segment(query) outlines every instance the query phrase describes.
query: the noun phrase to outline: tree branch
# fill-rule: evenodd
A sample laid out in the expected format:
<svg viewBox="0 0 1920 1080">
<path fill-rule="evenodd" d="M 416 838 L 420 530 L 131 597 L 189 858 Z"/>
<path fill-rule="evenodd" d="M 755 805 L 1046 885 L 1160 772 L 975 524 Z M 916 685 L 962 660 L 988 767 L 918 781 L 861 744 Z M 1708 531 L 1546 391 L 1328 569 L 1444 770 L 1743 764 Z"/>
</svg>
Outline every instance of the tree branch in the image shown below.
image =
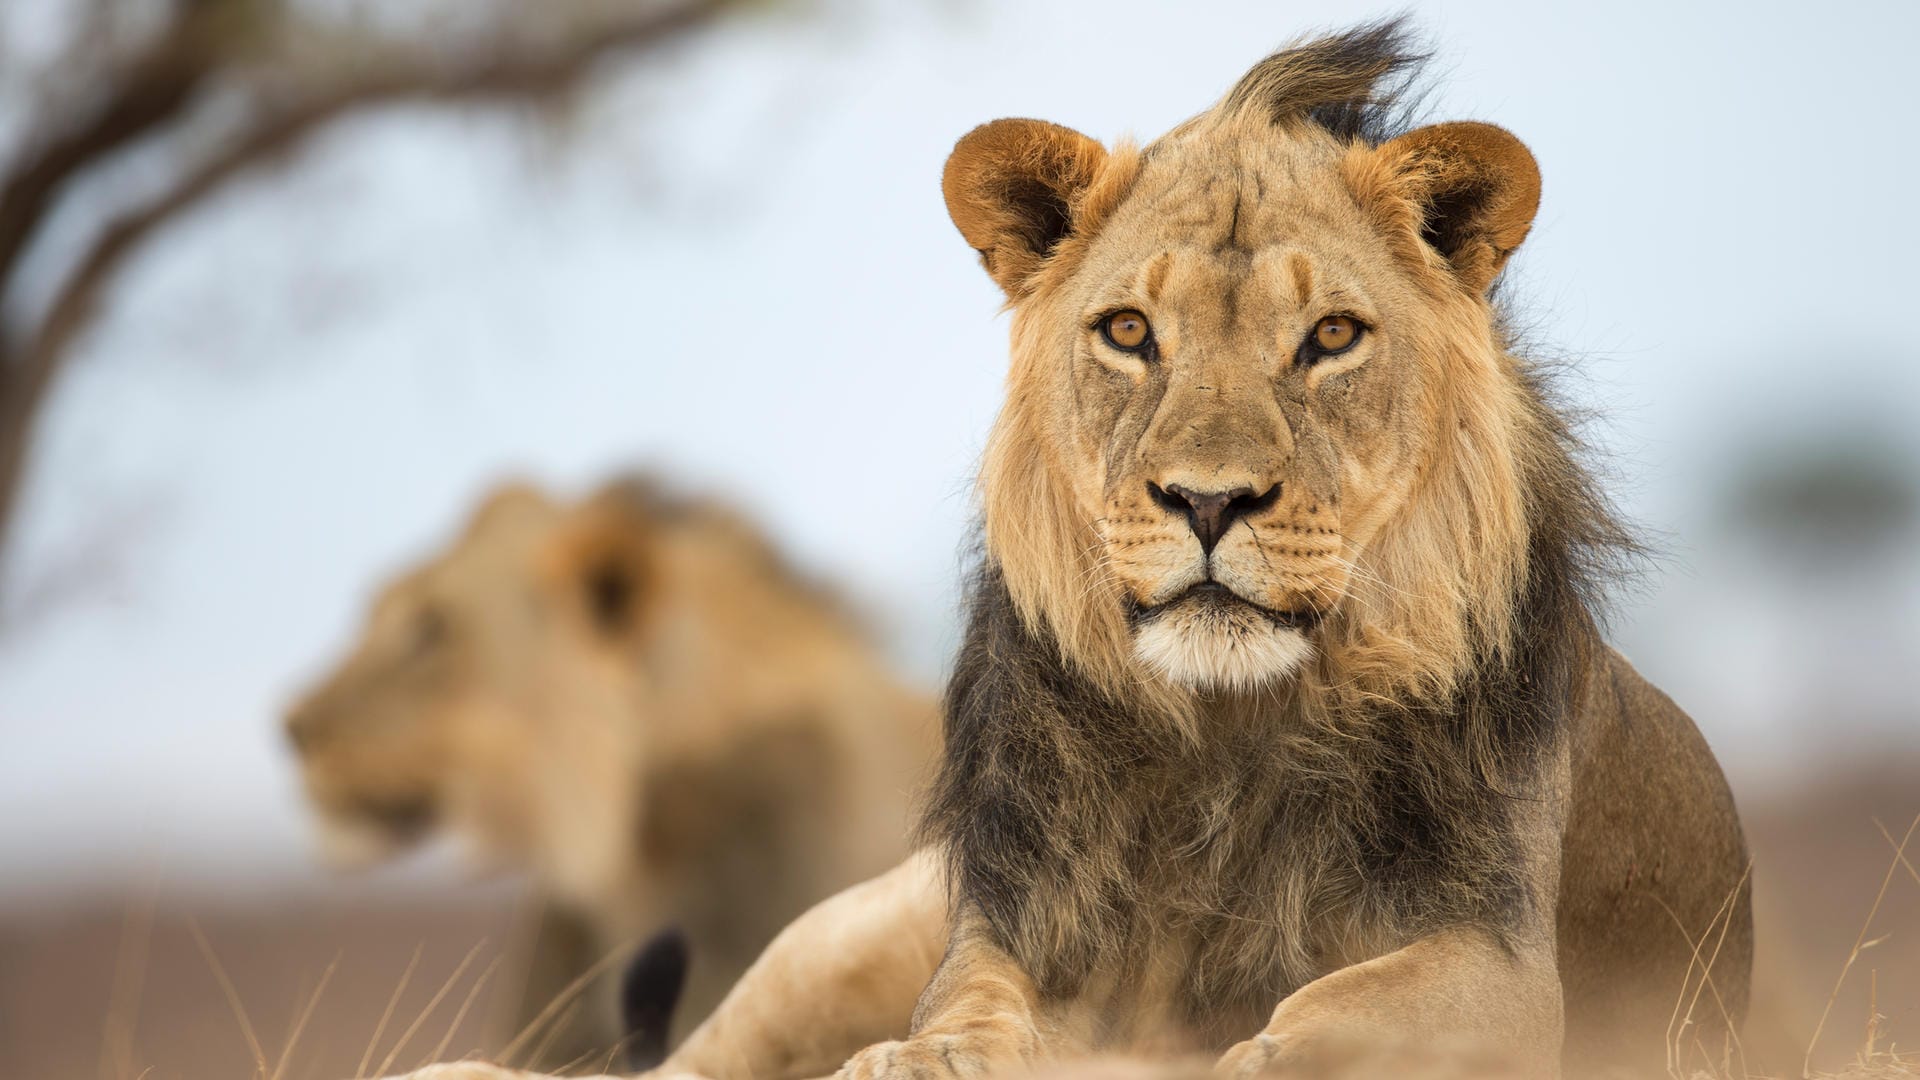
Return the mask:
<svg viewBox="0 0 1920 1080">
<path fill-rule="evenodd" d="M 265 105 L 241 131 L 181 175 L 164 192 L 106 225 L 57 290 L 33 331 L 23 336 L 9 363 L 0 363 L 0 545 L 8 537 L 31 443 L 33 421 L 81 333 L 92 323 L 102 296 L 133 253 L 153 233 L 197 205 L 239 174 L 278 159 L 325 125 L 351 113 L 411 101 L 450 103 L 534 100 L 574 87 L 609 55 L 655 48 L 714 18 L 736 0 L 691 0 L 685 3 L 597 26 L 541 49 L 507 44 L 476 58 L 453 62 L 395 58 L 357 71 L 337 83 L 279 95 L 285 101 Z M 69 154 L 73 160 L 99 160 L 98 147 L 111 138 L 127 141 L 132 123 L 109 128 L 94 124 L 91 155 Z M 149 130 L 167 118 L 156 110 L 141 116 Z M 57 197 L 57 183 L 37 197 L 43 203 Z M 0 361 L 6 360 L 6 341 L 0 338 Z"/>
<path fill-rule="evenodd" d="M 115 75 L 101 105 L 80 121 L 25 140 L 31 159 L 14 171 L 0 187 L 0 296 L 7 295 L 14 273 L 37 230 L 70 179 L 179 116 L 213 67 L 207 61 L 207 46 L 219 0 L 184 0 L 166 29 Z"/>
</svg>

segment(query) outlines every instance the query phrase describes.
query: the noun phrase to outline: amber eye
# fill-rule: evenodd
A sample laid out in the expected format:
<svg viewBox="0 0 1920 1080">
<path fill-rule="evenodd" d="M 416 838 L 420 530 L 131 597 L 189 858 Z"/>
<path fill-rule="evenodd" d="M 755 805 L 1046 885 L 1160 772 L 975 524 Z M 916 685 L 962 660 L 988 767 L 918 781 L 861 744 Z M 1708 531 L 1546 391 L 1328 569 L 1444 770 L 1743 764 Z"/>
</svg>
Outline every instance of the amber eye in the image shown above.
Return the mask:
<svg viewBox="0 0 1920 1080">
<path fill-rule="evenodd" d="M 1106 316 L 1099 325 L 1102 334 L 1109 344 L 1122 351 L 1139 352 L 1147 346 L 1151 337 L 1150 327 L 1145 316 L 1137 311 L 1129 309 Z"/>
<path fill-rule="evenodd" d="M 1349 349 L 1359 340 L 1363 333 L 1363 326 L 1351 316 L 1335 315 L 1321 319 L 1312 332 L 1303 353 L 1316 357 L 1324 357 L 1344 352 Z"/>
</svg>

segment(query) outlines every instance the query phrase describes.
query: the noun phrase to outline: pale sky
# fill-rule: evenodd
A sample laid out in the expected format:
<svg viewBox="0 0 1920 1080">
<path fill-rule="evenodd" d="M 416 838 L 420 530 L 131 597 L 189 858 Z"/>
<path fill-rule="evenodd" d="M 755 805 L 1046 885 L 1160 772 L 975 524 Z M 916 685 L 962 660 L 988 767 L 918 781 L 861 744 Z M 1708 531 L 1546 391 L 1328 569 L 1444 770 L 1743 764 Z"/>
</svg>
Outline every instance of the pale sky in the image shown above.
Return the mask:
<svg viewBox="0 0 1920 1080">
<path fill-rule="evenodd" d="M 247 181 L 163 238 L 134 267 L 47 419 L 11 581 L 29 581 L 75 551 L 109 553 L 120 577 L 0 636 L 0 892 L 156 867 L 183 881 L 214 874 L 305 880 L 314 852 L 276 716 L 289 695 L 352 638 L 369 587 L 441 541 L 481 491 L 511 473 L 581 491 L 626 465 L 657 464 L 748 506 L 808 566 L 841 583 L 884 619 L 893 653 L 931 684 L 951 643 L 971 472 L 1001 392 L 1006 327 L 997 292 L 946 219 L 937 184 L 946 151 L 972 124 L 1003 115 L 1042 116 L 1099 137 L 1152 137 L 1210 103 L 1253 61 L 1294 34 L 1396 9 L 1361 3 L 969 2 L 919 9 L 872 0 L 864 14 L 746 24 L 608 92 L 556 143 L 495 117 L 404 111 L 334 129 L 285 172 Z M 1419 4 L 1413 13 L 1438 46 L 1435 118 L 1494 120 L 1529 142 L 1545 173 L 1545 203 L 1518 266 L 1518 294 L 1554 352 L 1580 360 L 1577 397 L 1607 414 L 1601 434 L 1622 501 L 1669 553 L 1616 633 L 1640 667 L 1689 708 L 1739 777 L 1805 757 L 1920 749 L 1920 706 L 1887 672 L 1920 661 L 1920 556 L 1787 577 L 1713 523 L 1712 498 L 1745 455 L 1880 428 L 1911 474 L 1920 473 L 1920 353 L 1911 180 L 1920 173 L 1910 48 L 1920 37 L 1920 4 L 1510 3 Z M 1828 708 L 1837 679 L 1853 689 L 1851 712 L 1882 721 L 1848 727 Z"/>
</svg>

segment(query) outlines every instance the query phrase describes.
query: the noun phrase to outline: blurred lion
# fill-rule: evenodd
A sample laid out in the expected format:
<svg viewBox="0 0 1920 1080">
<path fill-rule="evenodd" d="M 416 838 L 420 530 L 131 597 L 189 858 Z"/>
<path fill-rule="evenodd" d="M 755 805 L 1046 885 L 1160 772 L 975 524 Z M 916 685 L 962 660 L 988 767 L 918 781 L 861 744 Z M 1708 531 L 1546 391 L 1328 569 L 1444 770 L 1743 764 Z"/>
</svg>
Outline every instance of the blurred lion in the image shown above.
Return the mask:
<svg viewBox="0 0 1920 1080">
<path fill-rule="evenodd" d="M 683 940 L 692 953 L 676 1020 L 697 1022 L 782 926 L 816 900 L 899 861 L 906 849 L 908 799 L 931 753 L 933 703 L 900 683 L 838 600 L 793 573 L 755 530 L 721 506 L 671 495 L 647 480 L 624 480 L 575 505 L 520 484 L 493 492 L 452 545 L 383 589 L 349 655 L 290 711 L 286 723 L 326 845 L 337 862 L 362 863 L 401 851 L 436 830 L 453 834 L 486 863 L 528 869 L 548 905 L 522 1005 L 529 1017 L 612 949 L 652 934 Z M 601 980 L 541 1061 L 551 1064 L 610 1047 L 619 1036 L 610 978 Z"/>
</svg>

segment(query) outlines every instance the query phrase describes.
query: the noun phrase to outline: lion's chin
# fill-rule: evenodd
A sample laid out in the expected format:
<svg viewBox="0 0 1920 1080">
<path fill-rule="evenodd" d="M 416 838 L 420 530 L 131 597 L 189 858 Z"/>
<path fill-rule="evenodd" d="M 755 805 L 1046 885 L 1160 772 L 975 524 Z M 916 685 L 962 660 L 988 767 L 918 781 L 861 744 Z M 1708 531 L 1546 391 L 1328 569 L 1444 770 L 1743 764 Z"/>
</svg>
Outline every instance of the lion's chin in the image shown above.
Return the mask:
<svg viewBox="0 0 1920 1080">
<path fill-rule="evenodd" d="M 348 819 L 328 816 L 319 819 L 316 830 L 321 859 L 326 866 L 337 871 L 363 871 L 397 857 L 415 844 L 415 837 L 401 834 L 362 819 Z"/>
<path fill-rule="evenodd" d="M 1134 654 L 1149 668 L 1170 681 L 1196 691 L 1255 691 L 1293 675 L 1312 653 L 1312 642 L 1301 630 L 1272 621 L 1250 607 L 1235 605 L 1183 603 L 1159 611 L 1135 625 L 1133 639 Z"/>
<path fill-rule="evenodd" d="M 424 798 L 374 798 L 361 797 L 344 805 L 330 804 L 322 808 L 316 819 L 317 834 L 322 860 L 333 869 L 347 871 L 361 870 L 388 861 L 421 844 L 431 830 L 435 816 L 433 805 Z"/>
</svg>

